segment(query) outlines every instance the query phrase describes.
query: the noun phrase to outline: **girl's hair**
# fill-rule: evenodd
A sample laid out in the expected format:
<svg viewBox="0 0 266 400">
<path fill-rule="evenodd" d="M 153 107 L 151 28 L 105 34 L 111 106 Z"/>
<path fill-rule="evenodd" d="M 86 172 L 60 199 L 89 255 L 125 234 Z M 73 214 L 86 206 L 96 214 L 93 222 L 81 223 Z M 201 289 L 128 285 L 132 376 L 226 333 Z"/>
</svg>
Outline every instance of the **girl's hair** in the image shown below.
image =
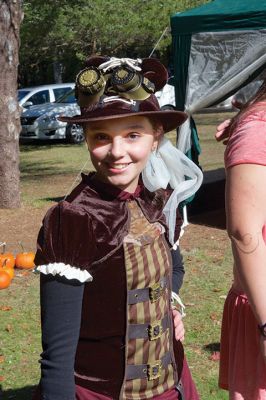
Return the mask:
<svg viewBox="0 0 266 400">
<path fill-rule="evenodd" d="M 157 209 L 162 209 L 165 203 L 165 192 L 163 189 L 159 189 L 154 192 L 149 192 L 148 190 L 144 185 L 144 192 L 147 197 L 151 202 Z M 148 117 L 148 119 L 154 131 L 156 137 L 160 142 L 160 137 L 162 137 L 164 133 L 162 127 L 162 125 L 159 120 L 153 117 Z"/>
<path fill-rule="evenodd" d="M 234 131 L 237 126 L 238 126 L 242 119 L 249 111 L 253 109 L 258 102 L 266 100 L 266 78 L 265 78 L 262 84 L 256 93 L 251 98 L 241 109 L 232 119 L 229 125 L 226 129 L 228 132 L 230 137 L 230 133 Z"/>
</svg>

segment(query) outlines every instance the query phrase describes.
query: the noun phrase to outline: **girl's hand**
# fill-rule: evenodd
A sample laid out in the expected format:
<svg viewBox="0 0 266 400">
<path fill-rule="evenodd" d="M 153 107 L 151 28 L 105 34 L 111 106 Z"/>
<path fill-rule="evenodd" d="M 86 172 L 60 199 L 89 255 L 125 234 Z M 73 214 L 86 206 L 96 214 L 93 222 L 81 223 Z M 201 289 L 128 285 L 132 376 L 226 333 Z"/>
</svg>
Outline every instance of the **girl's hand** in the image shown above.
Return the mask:
<svg viewBox="0 0 266 400">
<path fill-rule="evenodd" d="M 216 129 L 217 129 L 215 134 L 215 138 L 217 141 L 221 141 L 224 140 L 223 143 L 226 144 L 227 144 L 228 140 L 228 130 L 226 129 L 229 125 L 231 121 L 230 119 L 227 119 L 219 125 L 218 125 Z"/>
<path fill-rule="evenodd" d="M 172 310 L 173 316 L 174 332 L 176 340 L 179 341 L 177 340 L 183 341 L 185 332 L 184 326 L 180 312 L 174 309 Z"/>
</svg>

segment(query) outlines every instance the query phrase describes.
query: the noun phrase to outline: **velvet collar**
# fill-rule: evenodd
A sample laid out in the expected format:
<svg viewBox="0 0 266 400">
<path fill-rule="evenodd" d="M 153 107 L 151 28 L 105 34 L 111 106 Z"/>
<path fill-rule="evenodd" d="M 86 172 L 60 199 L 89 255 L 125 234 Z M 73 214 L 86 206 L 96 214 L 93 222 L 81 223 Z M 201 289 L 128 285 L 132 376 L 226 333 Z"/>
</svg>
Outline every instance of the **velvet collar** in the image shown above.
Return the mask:
<svg viewBox="0 0 266 400">
<path fill-rule="evenodd" d="M 139 183 L 134 193 L 129 193 L 131 192 L 124 191 L 110 184 L 109 184 L 102 182 L 96 178 L 95 173 L 96 172 L 92 172 L 88 174 L 90 175 L 81 174 L 82 176 L 82 181 L 85 183 L 89 183 L 90 187 L 99 193 L 112 198 L 112 199 L 116 199 L 120 201 L 124 201 L 133 200 L 140 197 L 140 195 L 143 190 L 143 185 L 141 181 Z"/>
</svg>

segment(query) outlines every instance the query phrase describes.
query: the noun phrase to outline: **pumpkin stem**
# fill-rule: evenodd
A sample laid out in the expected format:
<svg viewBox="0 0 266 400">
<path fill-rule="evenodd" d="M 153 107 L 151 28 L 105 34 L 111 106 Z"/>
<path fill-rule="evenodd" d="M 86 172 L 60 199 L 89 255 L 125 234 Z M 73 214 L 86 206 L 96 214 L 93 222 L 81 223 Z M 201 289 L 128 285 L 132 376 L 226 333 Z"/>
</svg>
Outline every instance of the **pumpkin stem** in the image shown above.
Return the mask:
<svg viewBox="0 0 266 400">
<path fill-rule="evenodd" d="M 7 266 L 6 265 L 8 260 L 7 258 L 5 259 L 4 260 L 2 264 L 2 266 L 3 268 Z"/>
<path fill-rule="evenodd" d="M 6 242 L 0 242 L 0 247 L 4 248 L 2 250 L 2 254 L 6 253 L 5 252 L 6 244 Z"/>
<path fill-rule="evenodd" d="M 24 253 L 25 252 L 24 247 L 21 241 L 18 242 L 21 248 L 22 248 L 22 252 Z"/>
</svg>

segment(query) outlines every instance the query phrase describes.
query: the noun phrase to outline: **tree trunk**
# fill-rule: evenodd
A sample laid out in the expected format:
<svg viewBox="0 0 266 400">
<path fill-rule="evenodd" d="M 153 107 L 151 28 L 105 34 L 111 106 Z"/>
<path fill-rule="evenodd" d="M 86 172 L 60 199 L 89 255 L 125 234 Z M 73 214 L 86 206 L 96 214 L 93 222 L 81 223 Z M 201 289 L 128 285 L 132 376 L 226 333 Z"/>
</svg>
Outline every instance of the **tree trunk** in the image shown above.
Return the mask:
<svg viewBox="0 0 266 400">
<path fill-rule="evenodd" d="M 57 83 L 62 83 L 63 81 L 62 76 L 63 70 L 63 66 L 61 62 L 56 61 L 54 62 L 53 63 L 53 68 L 54 82 Z"/>
<path fill-rule="evenodd" d="M 22 0 L 0 0 L 0 208 L 16 208 L 20 206 L 19 167 L 19 147 L 20 119 L 20 111 L 17 99 L 17 78 L 20 24 L 23 16 L 22 7 Z"/>
</svg>

